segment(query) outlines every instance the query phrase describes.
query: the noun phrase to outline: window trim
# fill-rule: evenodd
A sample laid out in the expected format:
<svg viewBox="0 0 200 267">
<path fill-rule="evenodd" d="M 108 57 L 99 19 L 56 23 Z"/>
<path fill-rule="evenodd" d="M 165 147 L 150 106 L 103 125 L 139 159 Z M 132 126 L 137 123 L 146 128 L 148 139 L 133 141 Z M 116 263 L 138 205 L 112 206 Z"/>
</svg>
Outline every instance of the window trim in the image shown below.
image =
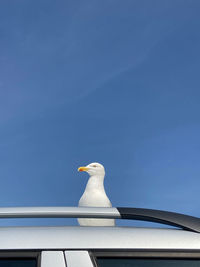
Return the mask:
<svg viewBox="0 0 200 267">
<path fill-rule="evenodd" d="M 97 264 L 97 259 L 98 257 L 105 258 L 170 258 L 179 259 L 177 258 L 188 259 L 192 258 L 195 259 L 200 259 L 200 250 L 191 249 L 187 250 L 180 250 L 174 249 L 176 250 L 161 249 L 163 250 L 155 249 L 149 250 L 145 249 L 141 249 L 127 250 L 126 249 L 122 250 L 118 249 L 120 250 L 92 250 L 90 251 L 90 255 L 95 261 Z"/>
<path fill-rule="evenodd" d="M 93 256 L 92 258 L 90 253 L 87 249 L 85 250 L 65 250 L 64 253 L 66 261 L 66 266 L 69 267 L 75 267 L 80 265 L 81 266 L 94 267 L 96 266 L 96 262 L 93 261 Z M 81 264 L 78 262 L 81 261 Z"/>
</svg>

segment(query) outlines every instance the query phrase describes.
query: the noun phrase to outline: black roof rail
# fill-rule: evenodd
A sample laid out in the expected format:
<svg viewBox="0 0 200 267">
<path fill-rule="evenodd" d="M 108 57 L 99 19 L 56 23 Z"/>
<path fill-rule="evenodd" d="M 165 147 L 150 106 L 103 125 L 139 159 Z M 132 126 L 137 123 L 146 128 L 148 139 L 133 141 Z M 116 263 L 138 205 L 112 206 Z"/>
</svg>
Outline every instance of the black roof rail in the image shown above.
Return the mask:
<svg viewBox="0 0 200 267">
<path fill-rule="evenodd" d="M 122 219 L 138 220 L 145 221 L 154 222 L 177 227 L 187 230 L 195 232 L 200 233 L 200 218 L 195 217 L 178 213 L 166 211 L 150 209 L 136 208 L 123 207 L 119 207 L 117 208 L 120 214 Z"/>
</svg>

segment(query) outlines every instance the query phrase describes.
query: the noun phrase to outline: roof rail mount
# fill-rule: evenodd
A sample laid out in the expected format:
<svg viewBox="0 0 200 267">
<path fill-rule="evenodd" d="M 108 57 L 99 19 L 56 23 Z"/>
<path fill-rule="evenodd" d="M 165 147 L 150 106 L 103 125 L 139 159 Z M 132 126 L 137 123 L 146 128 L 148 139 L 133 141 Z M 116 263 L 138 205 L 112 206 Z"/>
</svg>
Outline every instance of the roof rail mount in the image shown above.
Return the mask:
<svg viewBox="0 0 200 267">
<path fill-rule="evenodd" d="M 122 219 L 126 219 L 137 220 L 153 222 L 178 227 L 187 230 L 195 232 L 200 233 L 200 218 L 195 217 L 178 213 L 166 211 L 150 209 L 136 208 L 126 208 L 121 207 L 117 208 L 120 214 Z"/>
<path fill-rule="evenodd" d="M 96 218 L 125 219 L 146 221 L 159 223 L 172 226 L 178 227 L 187 230 L 195 232 L 200 233 L 200 218 L 195 217 L 172 212 L 165 211 L 159 210 L 138 208 L 120 207 L 115 208 L 93 207 L 6 207 L 8 208 L 2 207 L 0 209 L 0 218 Z"/>
</svg>

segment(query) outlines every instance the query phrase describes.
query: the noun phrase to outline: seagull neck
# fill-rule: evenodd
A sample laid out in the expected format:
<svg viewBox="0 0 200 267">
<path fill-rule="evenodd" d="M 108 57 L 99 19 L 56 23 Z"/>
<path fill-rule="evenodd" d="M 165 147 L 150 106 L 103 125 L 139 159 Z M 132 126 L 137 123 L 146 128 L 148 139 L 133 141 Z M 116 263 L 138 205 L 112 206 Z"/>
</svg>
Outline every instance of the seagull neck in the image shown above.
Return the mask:
<svg viewBox="0 0 200 267">
<path fill-rule="evenodd" d="M 103 189 L 104 191 L 104 175 L 99 176 L 95 175 L 91 176 L 90 177 L 87 184 L 86 189 L 88 190 L 97 188 L 99 189 Z"/>
</svg>

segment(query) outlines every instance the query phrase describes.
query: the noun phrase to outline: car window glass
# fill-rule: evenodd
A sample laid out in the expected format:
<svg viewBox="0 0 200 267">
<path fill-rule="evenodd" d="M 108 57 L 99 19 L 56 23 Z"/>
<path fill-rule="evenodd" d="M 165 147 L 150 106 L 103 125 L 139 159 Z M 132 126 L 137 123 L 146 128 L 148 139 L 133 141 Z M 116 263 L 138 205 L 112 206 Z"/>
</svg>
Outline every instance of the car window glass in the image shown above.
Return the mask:
<svg viewBox="0 0 200 267">
<path fill-rule="evenodd" d="M 0 267 L 36 267 L 37 265 L 37 260 L 35 259 L 16 258 L 4 258 L 0 259 Z"/>
<path fill-rule="evenodd" d="M 200 259 L 163 259 L 165 258 L 160 259 L 144 258 L 146 259 L 130 258 L 97 258 L 97 263 L 99 267 L 153 267 L 180 267 L 200 267 Z"/>
</svg>

